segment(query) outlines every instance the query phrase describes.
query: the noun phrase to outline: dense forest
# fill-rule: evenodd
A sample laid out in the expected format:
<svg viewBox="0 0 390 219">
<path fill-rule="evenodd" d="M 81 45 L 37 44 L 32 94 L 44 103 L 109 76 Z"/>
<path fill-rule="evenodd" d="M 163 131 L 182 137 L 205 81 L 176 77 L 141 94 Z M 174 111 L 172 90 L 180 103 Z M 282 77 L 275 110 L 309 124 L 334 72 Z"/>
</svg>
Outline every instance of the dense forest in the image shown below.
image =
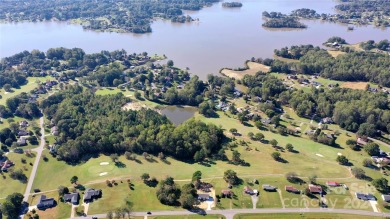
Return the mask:
<svg viewBox="0 0 390 219">
<path fill-rule="evenodd" d="M 79 18 L 84 28 L 88 29 L 104 31 L 116 31 L 140 33 L 152 32 L 150 25 L 153 19 L 158 18 L 168 19 L 174 22 L 184 22 L 193 20 L 188 16 L 183 16 L 183 10 L 199 10 L 219 0 L 193 0 L 189 1 L 175 0 L 162 0 L 158 1 L 140 0 L 123 0 L 119 1 L 107 0 L 99 0 L 95 1 L 85 0 L 34 0 L 28 1 L 24 0 L 20 1 L 4 0 L 0 6 L 0 19 L 8 22 L 27 21 L 39 21 L 52 20 L 67 21 Z"/>
<path fill-rule="evenodd" d="M 263 17 L 267 20 L 262 24 L 263 27 L 274 28 L 304 28 L 308 27 L 304 24 L 298 21 L 298 18 L 291 16 L 286 15 L 279 12 L 271 12 L 269 13 L 265 11 L 262 13 Z"/>
<path fill-rule="evenodd" d="M 70 162 L 78 162 L 86 154 L 106 153 L 106 154 L 130 152 L 141 153 L 145 152 L 153 154 L 157 154 L 161 152 L 179 159 L 190 160 L 194 159 L 198 161 L 211 156 L 221 148 L 221 142 L 223 137 L 223 133 L 221 129 L 212 124 L 206 125 L 205 123 L 192 119 L 183 124 L 176 127 L 170 123 L 168 119 L 152 110 L 130 111 L 123 111 L 121 106 L 130 101 L 121 94 L 104 96 L 95 95 L 89 90 L 85 91 L 79 86 L 74 86 L 65 91 L 54 94 L 43 101 L 41 105 L 46 115 L 58 128 L 60 134 L 57 142 L 60 146 L 57 153 L 58 158 Z"/>
<path fill-rule="evenodd" d="M 310 92 L 304 92 L 301 90 L 286 91 L 279 96 L 281 102 L 290 105 L 296 112 L 300 116 L 309 116 L 316 114 L 322 118 L 328 117 L 332 117 L 334 122 L 344 129 L 355 132 L 361 135 L 371 136 L 372 137 L 376 135 L 376 130 L 390 131 L 390 108 L 387 95 L 382 93 L 374 93 L 358 90 L 337 88 L 329 89 L 317 89 L 313 88 Z"/>
<path fill-rule="evenodd" d="M 326 78 L 343 81 L 368 81 L 376 83 L 382 86 L 390 87 L 390 73 L 389 69 L 390 63 L 390 55 L 368 52 L 361 52 L 351 51 L 344 55 L 339 56 L 335 58 L 330 55 L 327 51 L 311 45 L 300 46 L 293 46 L 289 49 L 283 48 L 280 50 L 275 50 L 276 55 L 287 58 L 299 59 L 300 62 L 296 63 L 287 63 L 280 61 L 274 61 L 271 67 L 271 71 L 289 73 L 294 72 L 302 74 L 318 74 Z"/>
</svg>

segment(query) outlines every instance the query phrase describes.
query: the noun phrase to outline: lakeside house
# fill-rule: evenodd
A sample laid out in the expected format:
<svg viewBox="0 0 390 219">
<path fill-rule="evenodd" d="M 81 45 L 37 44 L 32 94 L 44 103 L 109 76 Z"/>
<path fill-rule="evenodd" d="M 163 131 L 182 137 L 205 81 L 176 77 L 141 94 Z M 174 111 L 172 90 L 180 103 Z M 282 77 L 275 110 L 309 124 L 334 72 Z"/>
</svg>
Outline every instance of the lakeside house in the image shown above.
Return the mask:
<svg viewBox="0 0 390 219">
<path fill-rule="evenodd" d="M 209 194 L 198 194 L 198 200 L 201 201 L 206 201 L 210 199 L 210 198 Z"/>
<path fill-rule="evenodd" d="M 288 192 L 293 193 L 297 193 L 295 194 L 300 193 L 300 192 L 301 191 L 292 186 L 285 186 L 285 190 Z"/>
<path fill-rule="evenodd" d="M 41 195 L 39 199 L 39 201 L 37 205 L 37 208 L 40 210 L 44 210 L 48 208 L 51 208 L 56 206 L 56 200 L 55 202 L 54 198 L 49 198 L 44 195 Z"/>
<path fill-rule="evenodd" d="M 322 187 L 318 185 L 310 184 L 309 183 L 309 187 L 310 193 L 316 193 L 321 194 L 322 192 Z"/>
<path fill-rule="evenodd" d="M 28 126 L 29 126 L 29 125 L 28 121 L 24 120 L 20 122 L 19 125 L 20 127 L 25 128 Z"/>
<path fill-rule="evenodd" d="M 102 191 L 100 190 L 91 189 L 87 189 L 84 196 L 84 202 L 86 203 L 91 202 L 95 199 L 97 199 L 101 197 L 102 195 Z"/>
<path fill-rule="evenodd" d="M 29 136 L 29 132 L 25 130 L 21 129 L 20 131 L 19 129 L 17 134 L 20 138 L 20 136 Z"/>
<path fill-rule="evenodd" d="M 359 146 L 363 146 L 367 144 L 368 142 L 368 138 L 364 137 L 358 137 L 357 139 L 357 143 Z"/>
<path fill-rule="evenodd" d="M 53 126 L 51 129 L 51 134 L 55 136 L 58 136 L 59 133 L 58 128 L 57 126 Z"/>
<path fill-rule="evenodd" d="M 261 187 L 263 187 L 263 190 L 267 191 L 272 192 L 276 191 L 276 187 L 268 185 L 269 184 L 265 184 Z"/>
<path fill-rule="evenodd" d="M 80 197 L 78 192 L 73 192 L 75 193 L 69 193 L 64 195 L 63 200 L 64 198 L 64 202 L 68 202 L 74 205 L 78 205 L 79 203 L 79 201 Z"/>
</svg>

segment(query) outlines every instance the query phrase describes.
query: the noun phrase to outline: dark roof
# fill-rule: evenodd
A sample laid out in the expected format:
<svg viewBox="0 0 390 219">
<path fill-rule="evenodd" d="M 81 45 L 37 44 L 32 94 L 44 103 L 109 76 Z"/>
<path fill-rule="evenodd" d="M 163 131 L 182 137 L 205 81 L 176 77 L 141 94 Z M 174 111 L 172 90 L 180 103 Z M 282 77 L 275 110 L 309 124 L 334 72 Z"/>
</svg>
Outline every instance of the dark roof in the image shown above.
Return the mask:
<svg viewBox="0 0 390 219">
<path fill-rule="evenodd" d="M 55 200 L 52 198 L 47 198 L 45 195 L 41 195 L 39 199 L 39 203 L 37 204 L 37 208 L 43 209 L 41 208 L 47 208 L 54 207 L 55 205 Z"/>
<path fill-rule="evenodd" d="M 209 194 L 198 194 L 198 199 L 206 200 L 210 198 Z"/>
<path fill-rule="evenodd" d="M 390 200 L 390 195 L 382 195 L 382 199 L 387 202 L 389 202 Z"/>
<path fill-rule="evenodd" d="M 269 184 L 264 184 L 263 187 L 263 189 L 268 191 L 272 191 L 276 190 L 276 187 L 268 185 Z"/>
<path fill-rule="evenodd" d="M 376 200 L 376 197 L 374 195 L 370 194 L 356 193 L 356 197 L 359 199 L 364 200 Z"/>
<path fill-rule="evenodd" d="M 64 200 L 65 202 L 78 203 L 79 197 L 79 193 L 75 192 L 76 193 L 69 193 L 64 195 Z"/>
<path fill-rule="evenodd" d="M 90 201 L 91 200 L 95 198 L 97 198 L 101 196 L 101 190 L 89 189 L 87 189 L 84 196 L 84 200 Z"/>
</svg>

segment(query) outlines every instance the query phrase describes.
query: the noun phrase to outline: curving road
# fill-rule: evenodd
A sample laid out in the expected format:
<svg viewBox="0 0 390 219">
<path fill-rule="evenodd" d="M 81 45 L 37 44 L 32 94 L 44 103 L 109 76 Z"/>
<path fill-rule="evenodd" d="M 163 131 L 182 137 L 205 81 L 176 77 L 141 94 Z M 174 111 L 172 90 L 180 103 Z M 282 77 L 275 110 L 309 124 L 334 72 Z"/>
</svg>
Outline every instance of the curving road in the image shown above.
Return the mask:
<svg viewBox="0 0 390 219">
<path fill-rule="evenodd" d="M 26 188 L 23 201 L 27 202 L 28 200 L 29 195 L 30 195 L 33 182 L 34 181 L 38 166 L 41 159 L 42 152 L 44 149 L 45 142 L 44 131 L 44 117 L 42 113 L 42 117 L 40 119 L 41 135 L 40 144 L 38 148 L 33 149 L 31 150 L 37 152 L 36 158 L 34 163 L 32 169 L 30 176 L 28 179 L 27 187 Z"/>
<path fill-rule="evenodd" d="M 224 215 L 228 219 L 233 219 L 236 214 L 253 213 L 263 214 L 268 213 L 328 213 L 333 214 L 331 213 L 351 214 L 358 215 L 373 216 L 390 217 L 390 213 L 378 213 L 367 211 L 347 209 L 335 209 L 317 208 L 311 209 L 313 208 L 292 208 L 288 209 L 272 208 L 266 208 L 262 209 L 245 209 L 223 210 L 211 210 L 207 211 L 207 214 L 217 214 Z M 187 211 L 155 211 L 157 212 L 152 212 L 152 216 L 159 216 L 180 215 L 185 215 L 198 214 L 193 212 Z M 94 215 L 89 215 L 86 217 L 76 217 L 71 219 L 82 219 L 95 217 L 100 218 L 106 218 L 107 214 L 98 214 Z M 145 216 L 147 212 L 132 212 L 132 216 Z"/>
</svg>

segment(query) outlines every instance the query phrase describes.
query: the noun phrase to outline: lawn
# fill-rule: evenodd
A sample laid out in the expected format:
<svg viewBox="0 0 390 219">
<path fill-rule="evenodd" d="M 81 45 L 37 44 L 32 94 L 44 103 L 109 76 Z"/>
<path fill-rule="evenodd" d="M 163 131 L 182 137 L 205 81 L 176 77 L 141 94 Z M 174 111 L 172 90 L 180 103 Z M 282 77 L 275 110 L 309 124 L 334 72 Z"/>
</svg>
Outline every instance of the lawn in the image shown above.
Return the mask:
<svg viewBox="0 0 390 219">
<path fill-rule="evenodd" d="M 0 173 L 2 175 L 0 178 L 0 190 L 0 198 L 5 198 L 6 196 L 15 192 L 18 192 L 24 194 L 25 189 L 26 187 L 26 183 L 23 183 L 17 180 L 11 179 L 9 175 L 9 173 L 5 172 L 4 173 Z M 9 159 L 10 160 L 15 163 L 15 166 L 13 167 L 15 170 L 22 169 L 27 178 L 30 177 L 31 169 L 32 171 L 32 166 L 29 165 L 30 162 L 34 164 L 35 157 L 31 158 L 30 158 L 23 154 L 9 153 L 10 154 L 6 155 Z M 24 158 L 26 161 L 26 163 L 22 163 L 21 158 Z"/>
<path fill-rule="evenodd" d="M 270 219 L 268 218 L 289 219 L 302 219 L 306 218 L 315 219 L 326 219 L 330 218 L 335 219 L 367 219 L 376 218 L 380 218 L 382 217 L 366 216 L 358 215 L 346 214 L 324 213 L 271 213 L 269 214 L 239 214 L 234 217 L 234 219 L 260 219 L 265 218 Z"/>
<path fill-rule="evenodd" d="M 131 200 L 132 204 L 132 211 L 141 211 L 164 210 L 184 210 L 181 208 L 173 207 L 161 204 L 158 200 L 156 196 L 156 188 L 146 186 L 141 180 L 131 180 L 132 186 L 130 190 L 127 180 L 116 180 L 117 185 L 113 185 L 113 187 L 108 187 L 106 183 L 102 183 L 86 186 L 88 188 L 101 189 L 103 194 L 101 198 L 91 203 L 89 207 L 88 214 L 105 213 L 116 208 L 120 207 L 125 206 L 125 199 Z"/>
<path fill-rule="evenodd" d="M 50 198 L 54 198 L 56 200 L 57 204 L 58 205 L 53 208 L 52 208 L 44 210 L 40 210 L 36 209 L 37 213 L 40 217 L 40 218 L 51 219 L 60 219 L 69 218 L 71 214 L 71 205 L 63 202 L 59 201 L 59 196 L 57 192 L 58 191 L 55 191 L 51 192 L 45 193 L 46 196 Z M 38 204 L 38 202 L 40 195 L 35 195 L 37 196 L 30 197 L 28 202 L 30 207 Z M 26 215 L 25 218 L 29 218 Z"/>
</svg>

